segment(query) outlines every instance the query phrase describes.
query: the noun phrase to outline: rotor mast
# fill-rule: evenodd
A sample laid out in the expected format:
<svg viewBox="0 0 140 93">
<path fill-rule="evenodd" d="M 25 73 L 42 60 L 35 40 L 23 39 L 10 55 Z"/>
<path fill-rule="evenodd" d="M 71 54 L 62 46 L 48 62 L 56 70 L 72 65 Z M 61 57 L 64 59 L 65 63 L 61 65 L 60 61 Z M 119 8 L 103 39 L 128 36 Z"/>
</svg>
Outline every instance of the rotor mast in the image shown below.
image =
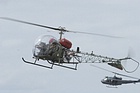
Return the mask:
<svg viewBox="0 0 140 93">
<path fill-rule="evenodd" d="M 62 34 L 63 36 L 64 32 L 68 31 L 64 28 L 66 27 L 61 27 L 61 26 L 58 28 L 60 32 L 59 31 L 60 37 L 59 39 L 61 40 L 62 38 Z"/>
<path fill-rule="evenodd" d="M 63 31 L 60 31 L 59 33 L 60 35 L 60 39 L 59 37 L 60 41 L 62 38 L 63 33 L 64 35 Z"/>
</svg>

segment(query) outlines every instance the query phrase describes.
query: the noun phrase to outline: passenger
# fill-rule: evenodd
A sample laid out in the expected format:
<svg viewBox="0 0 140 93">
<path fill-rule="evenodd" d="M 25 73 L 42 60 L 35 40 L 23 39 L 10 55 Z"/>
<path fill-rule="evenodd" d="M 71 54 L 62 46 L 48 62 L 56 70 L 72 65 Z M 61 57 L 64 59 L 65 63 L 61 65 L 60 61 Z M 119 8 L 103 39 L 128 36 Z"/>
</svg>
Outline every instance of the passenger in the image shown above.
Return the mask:
<svg viewBox="0 0 140 93">
<path fill-rule="evenodd" d="M 57 41 L 57 39 L 56 41 L 53 37 L 51 40 L 50 38 L 49 44 L 49 48 L 48 53 L 51 57 L 53 54 L 54 53 L 59 50 L 59 43 Z"/>
</svg>

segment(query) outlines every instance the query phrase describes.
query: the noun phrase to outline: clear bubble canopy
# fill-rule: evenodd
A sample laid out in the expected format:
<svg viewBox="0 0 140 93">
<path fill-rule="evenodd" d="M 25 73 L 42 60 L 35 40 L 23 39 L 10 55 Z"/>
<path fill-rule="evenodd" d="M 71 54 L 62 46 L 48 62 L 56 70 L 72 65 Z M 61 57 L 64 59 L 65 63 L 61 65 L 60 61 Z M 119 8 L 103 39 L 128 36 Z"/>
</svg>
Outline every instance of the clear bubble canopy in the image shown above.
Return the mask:
<svg viewBox="0 0 140 93">
<path fill-rule="evenodd" d="M 42 35 L 38 37 L 35 42 L 35 45 L 39 45 L 41 43 L 50 44 L 48 43 L 52 41 L 50 40 L 56 40 L 56 41 L 58 40 L 54 37 L 50 35 Z"/>
<path fill-rule="evenodd" d="M 33 50 L 33 54 L 34 56 L 38 56 L 41 50 L 44 48 L 45 50 L 49 50 L 47 49 L 45 49 L 47 47 L 45 46 L 55 41 L 56 42 L 58 42 L 56 38 L 50 35 L 42 35 L 40 36 L 36 39 L 35 44 Z"/>
</svg>

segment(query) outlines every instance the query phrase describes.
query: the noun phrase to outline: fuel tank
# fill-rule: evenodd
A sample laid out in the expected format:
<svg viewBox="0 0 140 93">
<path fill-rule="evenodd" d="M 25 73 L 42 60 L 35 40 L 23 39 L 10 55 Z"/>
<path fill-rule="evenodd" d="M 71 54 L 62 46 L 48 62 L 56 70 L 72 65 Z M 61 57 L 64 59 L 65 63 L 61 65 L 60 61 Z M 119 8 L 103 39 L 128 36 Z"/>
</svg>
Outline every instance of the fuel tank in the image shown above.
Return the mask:
<svg viewBox="0 0 140 93">
<path fill-rule="evenodd" d="M 64 38 L 62 38 L 59 42 L 62 46 L 68 49 L 70 49 L 72 47 L 72 43 L 68 40 Z"/>
</svg>

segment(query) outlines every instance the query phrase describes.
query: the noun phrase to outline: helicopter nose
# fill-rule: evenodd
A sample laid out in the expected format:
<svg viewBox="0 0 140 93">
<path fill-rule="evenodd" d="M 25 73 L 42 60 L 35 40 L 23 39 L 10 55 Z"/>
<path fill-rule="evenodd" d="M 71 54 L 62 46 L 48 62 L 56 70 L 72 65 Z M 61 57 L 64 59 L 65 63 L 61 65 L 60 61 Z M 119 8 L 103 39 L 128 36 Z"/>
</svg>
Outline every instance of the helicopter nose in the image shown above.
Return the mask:
<svg viewBox="0 0 140 93">
<path fill-rule="evenodd" d="M 102 78 L 101 82 L 104 84 L 105 84 L 105 82 Z"/>
<path fill-rule="evenodd" d="M 107 80 L 103 79 L 100 81 L 104 84 L 108 84 Z"/>
</svg>

